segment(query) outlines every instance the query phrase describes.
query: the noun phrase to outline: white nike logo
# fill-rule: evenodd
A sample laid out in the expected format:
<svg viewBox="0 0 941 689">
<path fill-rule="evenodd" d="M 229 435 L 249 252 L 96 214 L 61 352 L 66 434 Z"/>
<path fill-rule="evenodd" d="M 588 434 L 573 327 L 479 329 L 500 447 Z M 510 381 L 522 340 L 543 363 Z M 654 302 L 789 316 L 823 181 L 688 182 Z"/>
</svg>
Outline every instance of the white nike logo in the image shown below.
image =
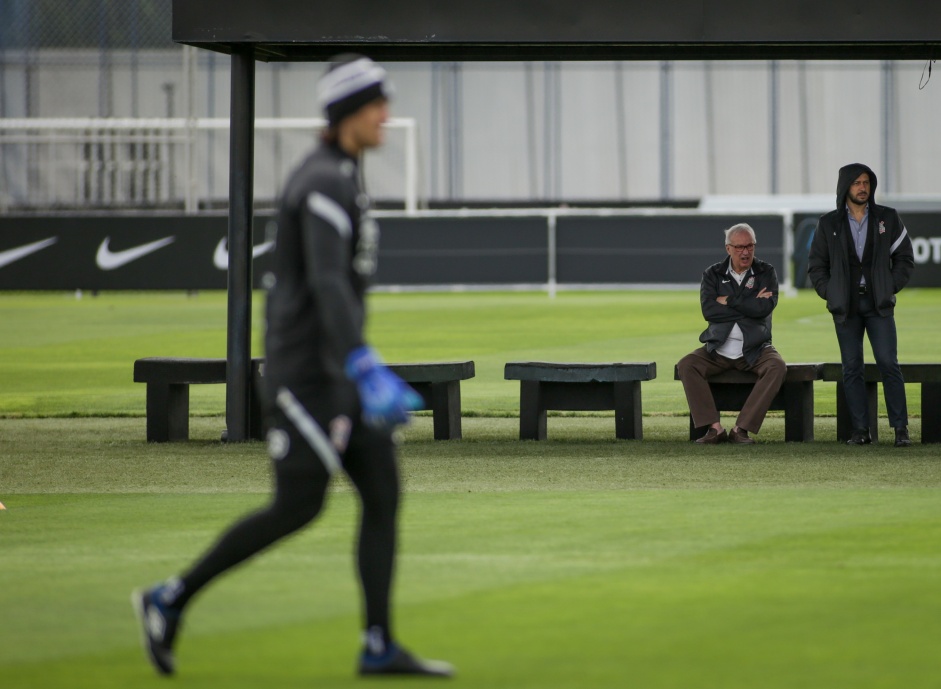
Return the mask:
<svg viewBox="0 0 941 689">
<path fill-rule="evenodd" d="M 730 282 L 730 279 L 725 279 L 720 282 L 723 284 Z"/>
<path fill-rule="evenodd" d="M 145 621 L 149 635 L 159 641 L 163 641 L 164 635 L 166 631 L 166 620 L 155 608 L 148 608 Z"/>
<path fill-rule="evenodd" d="M 106 237 L 99 247 L 96 256 L 96 263 L 101 270 L 113 270 L 121 267 L 161 248 L 175 241 L 175 236 L 165 238 L 127 249 L 113 252 L 109 250 L 110 237 Z"/>
<path fill-rule="evenodd" d="M 47 239 L 36 242 L 0 252 L 0 268 L 10 264 L 36 252 L 48 247 L 57 242 L 58 237 L 52 237 Z"/>
<path fill-rule="evenodd" d="M 214 266 L 220 270 L 227 270 L 228 266 L 228 261 L 227 238 L 224 238 L 219 241 L 214 252 L 213 259 Z M 261 244 L 253 246 L 252 253 L 253 259 L 258 257 L 273 250 L 275 246 L 275 241 L 265 241 Z"/>
</svg>

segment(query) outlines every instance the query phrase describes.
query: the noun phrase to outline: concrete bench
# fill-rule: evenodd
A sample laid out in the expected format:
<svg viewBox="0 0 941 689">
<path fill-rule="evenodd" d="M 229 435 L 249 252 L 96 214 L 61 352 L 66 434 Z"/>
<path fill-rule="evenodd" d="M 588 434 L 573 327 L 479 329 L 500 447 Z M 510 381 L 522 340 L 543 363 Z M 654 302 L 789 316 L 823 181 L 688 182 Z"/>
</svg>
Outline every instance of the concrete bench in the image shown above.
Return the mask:
<svg viewBox="0 0 941 689">
<path fill-rule="evenodd" d="M 901 363 L 900 367 L 905 383 L 921 383 L 922 434 L 922 443 L 941 443 L 941 363 Z M 837 383 L 836 399 L 837 403 L 837 440 L 842 441 L 848 440 L 852 432 L 852 425 L 846 400 L 841 363 L 826 363 L 822 365 L 823 373 L 822 380 Z M 882 377 L 875 363 L 865 363 L 864 374 L 870 432 L 874 442 L 878 441 L 878 383 L 882 382 Z"/>
<path fill-rule="evenodd" d="M 783 410 L 785 414 L 785 441 L 809 442 L 814 440 L 814 408 L 813 385 L 815 381 L 820 379 L 822 363 L 790 363 L 782 386 L 769 408 L 773 410 Z M 752 389 L 757 378 L 757 374 L 745 371 L 729 370 L 709 378 L 710 386 L 718 411 L 740 411 Z M 689 421 L 689 438 L 694 440 L 704 435 L 708 427 L 694 427 L 691 415 Z M 679 381 L 678 367 L 674 366 L 674 379 Z"/>
<path fill-rule="evenodd" d="M 189 433 L 189 386 L 193 384 L 225 384 L 227 360 L 205 358 L 154 357 L 135 360 L 134 368 L 134 382 L 146 383 L 147 440 L 151 442 L 186 441 Z M 473 361 L 402 364 L 390 364 L 389 367 L 413 387 L 425 400 L 425 408 L 433 410 L 434 439 L 459 439 L 461 435 L 460 381 L 473 377 L 475 373 Z M 263 375 L 264 358 L 253 358 L 252 363 L 251 390 L 251 404 L 249 412 L 249 437 L 262 440 L 264 433 L 261 380 Z"/>
<path fill-rule="evenodd" d="M 473 361 L 389 364 L 389 368 L 399 376 L 421 395 L 425 403 L 425 408 L 433 411 L 434 438 L 438 440 L 457 439 L 462 438 L 462 427 L 460 381 L 475 377 L 475 365 Z"/>
<path fill-rule="evenodd" d="M 510 362 L 505 365 L 504 379 L 520 381 L 520 439 L 544 440 L 547 436 L 547 410 L 586 411 L 615 410 L 615 436 L 620 439 L 642 439 L 642 415 L 641 382 L 656 378 L 656 362 L 612 363 L 580 363 Z"/>
<path fill-rule="evenodd" d="M 193 384 L 224 384 L 226 380 L 227 359 L 221 358 L 152 357 L 139 359 L 134 362 L 134 382 L 146 383 L 146 436 L 148 442 L 163 442 L 186 441 L 189 436 L 189 386 Z M 264 359 L 252 358 L 251 399 L 249 414 L 249 437 L 260 440 L 263 436 L 262 392 L 260 385 Z"/>
</svg>

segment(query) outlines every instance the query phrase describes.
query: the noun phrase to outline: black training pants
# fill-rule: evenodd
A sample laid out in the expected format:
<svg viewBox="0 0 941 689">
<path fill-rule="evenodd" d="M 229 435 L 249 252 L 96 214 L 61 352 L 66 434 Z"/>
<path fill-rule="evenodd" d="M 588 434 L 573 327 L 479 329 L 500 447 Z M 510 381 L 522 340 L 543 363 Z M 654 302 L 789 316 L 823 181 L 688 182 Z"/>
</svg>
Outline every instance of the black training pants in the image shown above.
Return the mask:
<svg viewBox="0 0 941 689">
<path fill-rule="evenodd" d="M 878 367 L 882 375 L 884 396 L 890 425 L 894 428 L 906 427 L 908 423 L 907 401 L 903 376 L 899 365 L 897 351 L 897 333 L 894 315 L 882 316 L 876 311 L 871 294 L 860 295 L 857 311 L 848 316 L 844 323 L 836 323 L 835 327 L 841 353 L 844 385 L 848 407 L 854 429 L 868 428 L 869 424 L 865 380 L 863 335 L 867 334 Z"/>
<path fill-rule="evenodd" d="M 390 635 L 390 594 L 396 547 L 396 521 L 400 488 L 394 448 L 390 432 L 375 430 L 363 424 L 355 389 L 344 387 L 296 395 L 286 387 L 279 390 L 269 416 L 268 450 L 272 460 L 276 490 L 269 505 L 233 524 L 210 550 L 182 577 L 184 602 L 215 577 L 311 522 L 322 511 L 330 476 L 334 471 L 343 470 L 349 476 L 360 497 L 361 509 L 357 562 L 364 598 L 366 628 L 379 627 Z"/>
</svg>

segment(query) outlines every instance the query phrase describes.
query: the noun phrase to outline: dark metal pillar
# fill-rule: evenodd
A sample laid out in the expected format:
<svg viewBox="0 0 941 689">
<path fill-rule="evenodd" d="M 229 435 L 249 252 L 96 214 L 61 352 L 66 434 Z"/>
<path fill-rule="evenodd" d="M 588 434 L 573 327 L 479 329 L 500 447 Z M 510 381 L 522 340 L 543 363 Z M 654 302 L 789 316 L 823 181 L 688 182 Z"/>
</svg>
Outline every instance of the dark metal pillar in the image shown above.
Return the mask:
<svg viewBox="0 0 941 689">
<path fill-rule="evenodd" d="M 229 179 L 228 276 L 227 362 L 226 377 L 226 439 L 231 442 L 249 440 L 251 357 L 252 244 L 255 75 L 254 52 L 252 46 L 233 51 L 231 58 L 230 163 Z"/>
</svg>

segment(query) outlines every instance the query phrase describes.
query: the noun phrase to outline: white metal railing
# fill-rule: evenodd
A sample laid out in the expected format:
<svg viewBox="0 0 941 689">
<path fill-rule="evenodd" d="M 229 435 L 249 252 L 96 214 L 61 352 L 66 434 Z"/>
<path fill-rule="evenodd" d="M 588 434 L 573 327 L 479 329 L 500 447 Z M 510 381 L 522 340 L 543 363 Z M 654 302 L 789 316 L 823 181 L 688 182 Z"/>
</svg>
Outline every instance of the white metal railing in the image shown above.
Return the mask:
<svg viewBox="0 0 941 689">
<path fill-rule="evenodd" d="M 204 138 L 207 133 L 230 129 L 228 118 L 0 118 L 0 210 L 25 205 L 16 198 L 26 198 L 26 206 L 39 207 L 98 205 L 115 205 L 127 208 L 180 203 L 188 214 L 197 211 L 201 194 L 199 182 L 214 153 Z M 418 209 L 418 164 L 416 122 L 414 118 L 390 118 L 386 127 L 404 131 L 401 192 L 406 212 L 412 213 Z M 326 125 L 324 118 L 255 118 L 255 132 L 315 132 Z M 272 163 L 286 168 L 284 160 Z"/>
</svg>

